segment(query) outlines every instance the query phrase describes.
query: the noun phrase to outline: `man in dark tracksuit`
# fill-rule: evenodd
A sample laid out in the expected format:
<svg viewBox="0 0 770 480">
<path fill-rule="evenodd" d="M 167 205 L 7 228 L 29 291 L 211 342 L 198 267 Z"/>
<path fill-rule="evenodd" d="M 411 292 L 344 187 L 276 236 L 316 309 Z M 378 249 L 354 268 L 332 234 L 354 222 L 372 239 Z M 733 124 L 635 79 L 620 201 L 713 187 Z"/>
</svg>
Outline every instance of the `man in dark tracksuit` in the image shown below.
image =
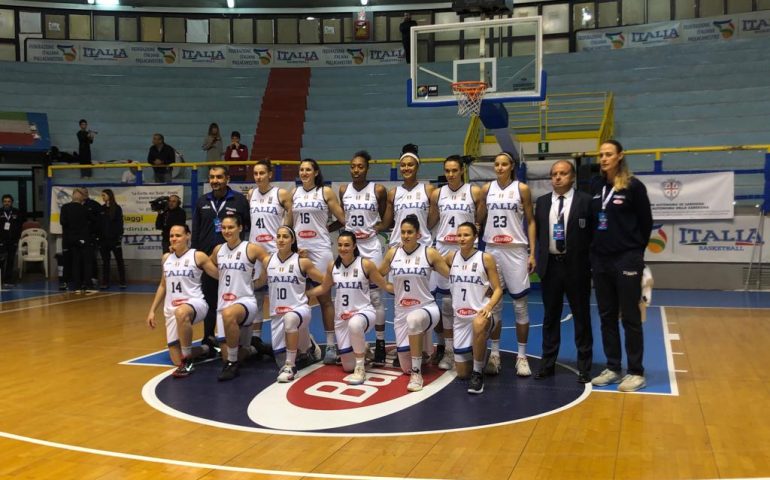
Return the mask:
<svg viewBox="0 0 770 480">
<path fill-rule="evenodd" d="M 2 272 L 2 281 L 4 287 L 12 287 L 14 283 L 14 270 L 16 255 L 21 234 L 21 229 L 24 219 L 19 210 L 13 207 L 13 197 L 9 194 L 2 195 L 2 210 L 0 210 L 0 257 L 2 257 L 2 265 L 0 265 Z"/>
<path fill-rule="evenodd" d="M 226 168 L 222 166 L 212 166 L 209 171 L 209 181 L 212 191 L 201 196 L 196 203 L 193 215 L 191 247 L 210 255 L 215 246 L 225 242 L 221 232 L 221 221 L 227 214 L 236 214 L 240 216 L 244 229 L 241 235 L 242 240 L 248 239 L 248 229 L 251 224 L 249 203 L 244 195 L 231 189 L 228 185 L 229 178 Z M 204 297 L 209 306 L 209 310 L 204 322 L 204 333 L 203 342 L 212 347 L 219 347 L 214 339 L 215 333 L 218 281 L 207 275 L 203 275 L 202 286 Z"/>
</svg>

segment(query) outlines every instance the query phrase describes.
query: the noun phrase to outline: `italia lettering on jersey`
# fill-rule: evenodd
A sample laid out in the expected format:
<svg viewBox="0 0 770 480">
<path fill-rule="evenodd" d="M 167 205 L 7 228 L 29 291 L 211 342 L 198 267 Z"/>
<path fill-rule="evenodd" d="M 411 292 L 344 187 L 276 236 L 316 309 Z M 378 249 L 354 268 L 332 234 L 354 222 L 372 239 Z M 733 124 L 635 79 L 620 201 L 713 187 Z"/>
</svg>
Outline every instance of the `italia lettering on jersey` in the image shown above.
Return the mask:
<svg viewBox="0 0 770 480">
<path fill-rule="evenodd" d="M 197 264 L 195 260 L 195 249 L 189 249 L 179 257 L 174 253 L 169 254 L 163 264 L 163 272 L 165 279 L 166 292 L 164 310 L 168 313 L 191 298 L 202 298 L 201 279 L 203 271 Z"/>
<path fill-rule="evenodd" d="M 427 223 L 430 204 L 425 185 L 420 182 L 409 191 L 401 185 L 397 186 L 395 191 L 393 204 L 394 226 L 390 238 L 389 245 L 394 246 L 400 244 L 400 229 L 401 223 L 406 216 L 414 213 L 418 218 L 421 228 L 420 235 L 418 238 L 418 242 L 423 245 L 430 246 L 432 243 L 432 236 L 430 231 L 427 227 Z"/>
<path fill-rule="evenodd" d="M 499 245 L 528 245 L 527 235 L 524 228 L 524 211 L 519 188 L 519 181 L 514 181 L 502 190 L 496 180 L 490 183 L 486 199 L 487 213 L 483 240 L 488 244 Z"/>
<path fill-rule="evenodd" d="M 483 254 L 480 250 L 475 252 L 466 260 L 459 251 L 454 254 L 449 276 L 453 310 L 457 316 L 466 317 L 475 316 L 486 303 L 486 295 L 490 287 L 488 276 L 483 261 Z"/>
<path fill-rule="evenodd" d="M 429 279 L 433 269 L 427 257 L 427 246 L 420 245 L 410 253 L 406 252 L 403 247 L 399 247 L 395 253 L 390 266 L 390 275 L 393 281 L 395 301 L 395 307 L 399 309 L 419 307 L 434 301 L 429 288 Z"/>
<path fill-rule="evenodd" d="M 311 248 L 315 246 L 322 247 L 326 249 L 330 249 L 330 239 L 327 224 L 329 216 L 329 209 L 323 194 L 323 190 L 320 186 L 307 191 L 300 185 L 294 192 L 292 213 L 294 222 L 294 228 L 297 233 L 297 240 L 300 248 Z"/>
<path fill-rule="evenodd" d="M 218 293 L 218 309 L 223 309 L 239 298 L 254 295 L 253 284 L 255 265 L 248 257 L 247 252 L 249 242 L 243 240 L 232 250 L 226 243 L 221 245 L 217 254 L 217 264 L 219 272 Z"/>
<path fill-rule="evenodd" d="M 472 196 L 470 184 L 463 184 L 459 189 L 453 190 L 447 185 L 441 187 L 437 204 L 439 215 L 439 221 L 436 236 L 437 241 L 447 243 L 457 243 L 457 227 L 463 223 L 468 222 L 475 223 L 475 203 Z"/>
<path fill-rule="evenodd" d="M 339 266 L 335 265 L 332 271 L 333 282 L 335 287 L 335 313 L 343 320 L 347 320 L 360 311 L 368 307 L 371 308 L 371 301 L 369 291 L 369 281 L 363 269 L 363 261 L 361 257 L 357 257 L 350 265 L 346 266 L 342 262 Z"/>
<path fill-rule="evenodd" d="M 299 255 L 294 253 L 284 261 L 281 261 L 277 253 L 273 253 L 269 259 L 267 271 L 267 279 L 269 287 L 270 315 L 281 315 L 309 302 L 305 293 L 307 278 L 300 268 Z"/>
<path fill-rule="evenodd" d="M 345 226 L 346 230 L 353 232 L 358 239 L 366 239 L 376 234 L 373 226 L 381 220 L 379 212 L 379 205 L 376 194 L 376 184 L 370 181 L 363 189 L 359 191 L 354 188 L 353 183 L 349 184 L 343 196 L 342 201 L 346 222 Z"/>
<path fill-rule="evenodd" d="M 251 228 L 250 233 L 252 242 L 261 244 L 270 254 L 276 250 L 275 239 L 275 234 L 278 228 L 283 225 L 285 210 L 280 201 L 279 192 L 279 188 L 273 187 L 263 194 L 257 188 L 253 190 L 250 200 Z"/>
</svg>

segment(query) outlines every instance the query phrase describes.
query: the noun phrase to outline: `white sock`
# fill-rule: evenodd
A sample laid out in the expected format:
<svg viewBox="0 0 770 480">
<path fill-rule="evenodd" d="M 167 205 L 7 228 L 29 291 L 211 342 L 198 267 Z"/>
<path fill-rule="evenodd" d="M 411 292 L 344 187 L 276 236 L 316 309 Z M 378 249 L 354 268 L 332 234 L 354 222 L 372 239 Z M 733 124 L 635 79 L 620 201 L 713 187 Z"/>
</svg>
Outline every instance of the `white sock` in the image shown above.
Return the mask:
<svg viewBox="0 0 770 480">
<path fill-rule="evenodd" d="M 445 348 L 447 352 L 449 352 L 453 351 L 453 338 L 446 338 L 445 341 L 446 346 Z"/>
<path fill-rule="evenodd" d="M 417 357 L 411 356 L 412 362 L 412 370 L 417 370 L 415 371 L 420 372 L 422 362 L 422 358 L 421 356 Z"/>
<path fill-rule="evenodd" d="M 499 356 L 500 350 L 500 340 L 491 340 L 491 353 Z"/>
<path fill-rule="evenodd" d="M 297 354 L 297 350 L 286 350 L 286 364 L 287 364 L 293 367 L 295 366 L 295 363 Z"/>
<path fill-rule="evenodd" d="M 355 360 L 355 364 L 356 368 L 360 366 L 360 367 L 364 367 L 365 363 L 365 357 L 356 357 Z"/>
<path fill-rule="evenodd" d="M 233 348 L 227 347 L 227 358 L 229 362 L 237 362 L 238 360 L 238 347 Z"/>
<path fill-rule="evenodd" d="M 326 340 L 327 346 L 335 346 L 335 332 L 333 331 L 326 331 Z"/>
<path fill-rule="evenodd" d="M 182 356 L 185 358 L 187 358 L 191 357 L 192 351 L 192 347 L 190 346 L 184 347 L 184 345 L 181 349 Z"/>
<path fill-rule="evenodd" d="M 384 330 L 382 331 L 375 331 L 376 339 L 379 340 L 385 340 L 385 332 Z"/>
<path fill-rule="evenodd" d="M 483 361 L 479 361 L 473 360 L 473 371 L 479 373 L 481 373 L 483 370 L 485 362 Z"/>
<path fill-rule="evenodd" d="M 521 357 L 526 357 L 526 343 L 520 343 L 519 341 L 518 346 L 518 356 Z"/>
</svg>

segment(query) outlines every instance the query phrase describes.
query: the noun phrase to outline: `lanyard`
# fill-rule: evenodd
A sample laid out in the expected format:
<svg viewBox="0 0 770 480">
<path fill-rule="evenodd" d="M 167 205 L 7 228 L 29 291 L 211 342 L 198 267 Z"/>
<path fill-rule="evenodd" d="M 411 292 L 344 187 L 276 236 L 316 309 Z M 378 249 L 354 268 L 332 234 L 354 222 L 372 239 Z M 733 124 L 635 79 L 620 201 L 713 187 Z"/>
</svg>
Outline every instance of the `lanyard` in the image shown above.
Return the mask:
<svg viewBox="0 0 770 480">
<path fill-rule="evenodd" d="M 606 185 L 604 185 L 602 191 L 602 211 L 606 210 L 606 207 L 609 202 L 613 196 L 615 190 L 614 186 L 610 191 L 609 193 L 605 198 L 606 190 Z"/>
<path fill-rule="evenodd" d="M 10 221 L 12 217 L 12 212 L 10 213 L 3 211 L 3 214 L 7 221 Z"/>
<path fill-rule="evenodd" d="M 215 218 L 218 218 L 221 211 L 224 207 L 226 203 L 226 198 L 223 198 L 219 207 L 216 207 L 215 202 L 211 199 L 210 203 L 215 212 Z"/>
</svg>

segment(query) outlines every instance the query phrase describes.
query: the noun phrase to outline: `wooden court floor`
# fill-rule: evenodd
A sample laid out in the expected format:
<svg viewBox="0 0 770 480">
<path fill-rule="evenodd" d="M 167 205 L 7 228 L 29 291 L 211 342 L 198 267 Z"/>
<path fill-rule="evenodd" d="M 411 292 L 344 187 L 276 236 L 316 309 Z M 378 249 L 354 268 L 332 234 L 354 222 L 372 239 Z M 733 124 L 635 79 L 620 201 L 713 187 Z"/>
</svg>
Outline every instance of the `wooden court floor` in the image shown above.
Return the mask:
<svg viewBox="0 0 770 480">
<path fill-rule="evenodd" d="M 679 396 L 592 392 L 585 401 L 558 413 L 520 423 L 465 432 L 381 438 L 299 437 L 226 430 L 170 417 L 148 406 L 141 397 L 142 386 L 163 369 L 118 365 L 123 361 L 164 347 L 164 334 L 144 327 L 145 314 L 152 298 L 150 294 L 96 294 L 85 297 L 67 293 L 0 304 L 0 334 L 5 340 L 2 353 L 3 371 L 0 389 L 0 479 L 174 479 L 355 478 L 400 477 L 490 479 L 523 478 L 635 478 L 678 479 L 770 476 L 770 367 L 770 309 L 665 308 L 670 332 L 680 338 L 672 343 Z"/>
</svg>

